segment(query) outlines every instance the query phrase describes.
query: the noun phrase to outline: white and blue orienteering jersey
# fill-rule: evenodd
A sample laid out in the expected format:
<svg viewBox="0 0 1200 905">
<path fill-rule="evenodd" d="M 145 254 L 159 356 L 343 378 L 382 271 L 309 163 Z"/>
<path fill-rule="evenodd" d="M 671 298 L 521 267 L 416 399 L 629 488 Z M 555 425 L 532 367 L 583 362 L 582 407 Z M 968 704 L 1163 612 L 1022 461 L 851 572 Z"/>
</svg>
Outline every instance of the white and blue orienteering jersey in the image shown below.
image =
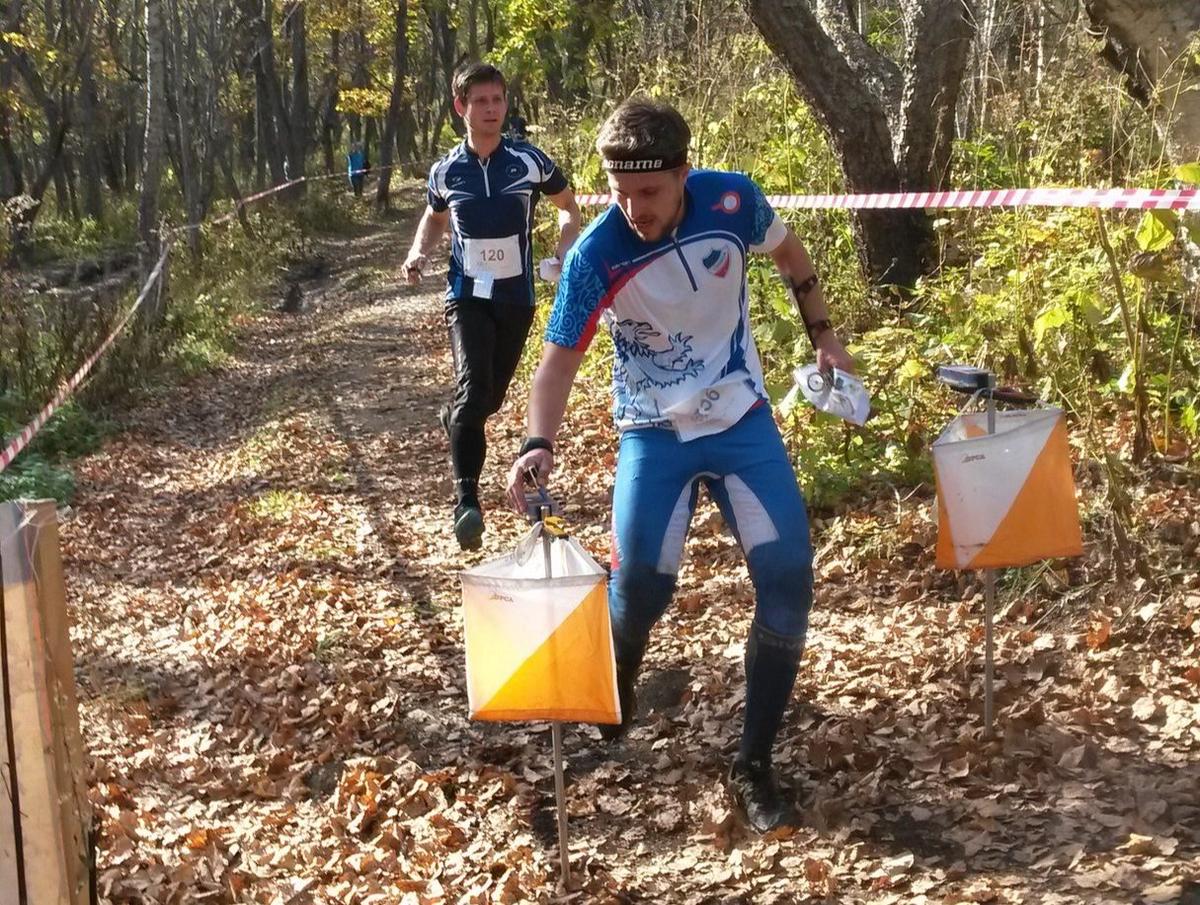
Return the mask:
<svg viewBox="0 0 1200 905">
<path fill-rule="evenodd" d="M 773 251 L 786 236 L 786 228 L 752 179 L 737 173 L 693 170 L 685 180 L 685 214 L 677 229 L 656 243 L 643 242 L 634 232 L 617 206 L 610 207 L 585 230 L 566 257 L 545 340 L 575 350 L 586 350 L 602 317 L 606 320 L 616 349 L 613 370 L 614 421 L 619 429 L 672 425 L 677 428 L 708 395 L 723 393 L 735 410 L 723 412 L 723 424 L 731 424 L 766 395 L 761 364 L 752 338 L 748 316 L 747 253 Z"/>
<path fill-rule="evenodd" d="M 449 209 L 451 216 L 452 248 L 447 279 L 446 299 L 477 297 L 503 303 L 534 304 L 531 235 L 535 205 L 541 194 L 556 195 L 569 185 L 558 166 L 536 146 L 504 139 L 488 159 L 482 159 L 463 141 L 434 164 L 429 173 L 427 192 L 428 205 L 437 213 Z"/>
</svg>

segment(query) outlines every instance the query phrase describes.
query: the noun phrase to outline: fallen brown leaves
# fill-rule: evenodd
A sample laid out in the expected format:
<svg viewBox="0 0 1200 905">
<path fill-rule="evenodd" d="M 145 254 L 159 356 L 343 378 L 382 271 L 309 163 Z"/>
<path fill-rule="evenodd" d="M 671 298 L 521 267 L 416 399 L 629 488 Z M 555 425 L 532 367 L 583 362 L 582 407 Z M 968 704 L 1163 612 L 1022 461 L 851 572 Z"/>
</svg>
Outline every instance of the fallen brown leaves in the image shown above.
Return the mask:
<svg viewBox="0 0 1200 905">
<path fill-rule="evenodd" d="M 128 431 L 82 467 L 80 497 L 64 528 L 87 744 L 92 755 L 102 900 L 109 902 L 403 903 L 568 901 L 969 903 L 1192 902 L 1200 895 L 1200 580 L 1184 560 L 1171 582 L 1118 590 L 1089 585 L 1061 566 L 1016 573 L 1005 587 L 997 638 L 997 739 L 981 735 L 981 600 L 973 580 L 932 569 L 930 500 L 880 501 L 815 519 L 819 593 L 794 710 L 782 734 L 778 761 L 805 814 L 805 826 L 755 839 L 734 814 L 721 782 L 740 727 L 742 647 L 753 599 L 741 557 L 711 505 L 694 522 L 677 603 L 653 637 L 637 725 L 623 744 L 603 747 L 590 727 L 567 731 L 568 807 L 578 891 L 558 891 L 550 738 L 545 726 L 471 724 L 466 718 L 456 570 L 512 545 L 520 526 L 500 509 L 500 479 L 521 433 L 520 389 L 491 427 L 486 550 L 464 559 L 450 538 L 444 444 L 434 414 L 449 380 L 437 288 L 410 291 L 394 283 L 342 293 L 334 277 L 318 310 L 291 320 L 264 316 L 249 329 L 238 364 L 151 401 L 128 417 Z M 563 467 L 555 486 L 585 544 L 607 561 L 607 497 L 614 445 L 600 381 L 577 397 L 561 442 Z M 1200 490 L 1172 487 L 1143 501 L 1164 522 L 1199 510 Z M 396 236 L 379 234 L 338 253 L 348 271 L 366 258 L 398 265 Z"/>
</svg>

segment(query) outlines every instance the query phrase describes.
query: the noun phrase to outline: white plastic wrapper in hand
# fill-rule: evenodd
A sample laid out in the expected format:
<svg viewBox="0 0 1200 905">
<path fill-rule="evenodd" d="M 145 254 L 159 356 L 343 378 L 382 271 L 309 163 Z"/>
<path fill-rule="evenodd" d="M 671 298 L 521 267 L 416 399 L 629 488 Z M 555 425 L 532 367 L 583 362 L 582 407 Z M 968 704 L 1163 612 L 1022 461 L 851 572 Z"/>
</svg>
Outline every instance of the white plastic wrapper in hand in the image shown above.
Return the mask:
<svg viewBox="0 0 1200 905">
<path fill-rule="evenodd" d="M 809 364 L 793 370 L 793 378 L 796 386 L 808 401 L 817 408 L 860 426 L 864 424 L 870 413 L 870 397 L 861 381 L 852 375 L 834 367 L 830 373 L 820 372 L 815 364 Z"/>
<path fill-rule="evenodd" d="M 545 258 L 539 261 L 539 274 L 542 280 L 552 283 L 556 283 L 559 279 L 561 275 L 561 263 L 557 257 Z"/>
</svg>

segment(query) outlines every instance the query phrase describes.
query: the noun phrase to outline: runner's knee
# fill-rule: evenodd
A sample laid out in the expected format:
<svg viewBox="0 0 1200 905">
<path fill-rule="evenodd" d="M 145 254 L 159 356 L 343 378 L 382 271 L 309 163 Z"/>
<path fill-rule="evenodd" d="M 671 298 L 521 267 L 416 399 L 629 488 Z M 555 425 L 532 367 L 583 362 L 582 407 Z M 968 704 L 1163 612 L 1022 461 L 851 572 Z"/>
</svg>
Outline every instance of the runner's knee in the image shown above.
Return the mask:
<svg viewBox="0 0 1200 905">
<path fill-rule="evenodd" d="M 610 607 L 614 624 L 614 631 L 636 637 L 646 635 L 669 605 L 676 583 L 676 575 L 658 572 L 656 564 L 645 562 L 624 562 L 612 573 L 610 592 Z"/>
<path fill-rule="evenodd" d="M 756 618 L 763 627 L 779 635 L 790 637 L 803 636 L 807 629 L 808 614 L 813 598 L 812 549 L 806 544 L 800 549 L 793 543 L 778 541 L 755 549 L 750 557 L 751 573 L 757 597 Z"/>
<path fill-rule="evenodd" d="M 449 423 L 454 426 L 477 427 L 482 427 L 487 418 L 497 410 L 491 406 L 490 392 L 486 388 L 470 387 L 464 391 L 458 392 L 450 406 L 449 415 Z"/>
</svg>

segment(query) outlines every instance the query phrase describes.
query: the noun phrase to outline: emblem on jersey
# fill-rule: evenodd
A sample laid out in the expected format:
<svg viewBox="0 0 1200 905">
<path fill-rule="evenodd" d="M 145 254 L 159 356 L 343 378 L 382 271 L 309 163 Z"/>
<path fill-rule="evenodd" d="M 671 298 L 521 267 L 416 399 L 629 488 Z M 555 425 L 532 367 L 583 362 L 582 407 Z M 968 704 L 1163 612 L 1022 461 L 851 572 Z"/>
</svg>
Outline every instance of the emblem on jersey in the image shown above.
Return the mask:
<svg viewBox="0 0 1200 905">
<path fill-rule="evenodd" d="M 636 376 L 629 373 L 631 367 L 643 375 L 643 379 L 630 380 L 630 389 L 636 391 L 646 384 L 661 388 L 671 386 L 699 374 L 704 362 L 692 358 L 691 336 L 684 336 L 680 333 L 668 335 L 666 349 L 653 348 L 651 341 L 661 342 L 662 334 L 649 323 L 627 319 L 618 322 L 612 336 L 621 366 L 625 371 L 628 379 Z"/>
<path fill-rule="evenodd" d="M 465 184 L 465 177 L 462 175 L 453 175 L 448 177 L 446 182 L 448 189 L 456 189 Z"/>
<path fill-rule="evenodd" d="M 734 214 L 740 209 L 741 203 L 741 198 L 739 193 L 735 191 L 726 191 L 719 199 L 712 209 L 729 214 Z"/>
<path fill-rule="evenodd" d="M 724 278 L 728 272 L 731 258 L 728 249 L 713 248 L 706 254 L 702 260 L 704 267 L 711 273 L 720 278 Z"/>
<path fill-rule="evenodd" d="M 512 162 L 505 170 L 505 174 L 507 178 L 514 179 L 521 175 L 524 168 L 517 164 Z"/>
</svg>

